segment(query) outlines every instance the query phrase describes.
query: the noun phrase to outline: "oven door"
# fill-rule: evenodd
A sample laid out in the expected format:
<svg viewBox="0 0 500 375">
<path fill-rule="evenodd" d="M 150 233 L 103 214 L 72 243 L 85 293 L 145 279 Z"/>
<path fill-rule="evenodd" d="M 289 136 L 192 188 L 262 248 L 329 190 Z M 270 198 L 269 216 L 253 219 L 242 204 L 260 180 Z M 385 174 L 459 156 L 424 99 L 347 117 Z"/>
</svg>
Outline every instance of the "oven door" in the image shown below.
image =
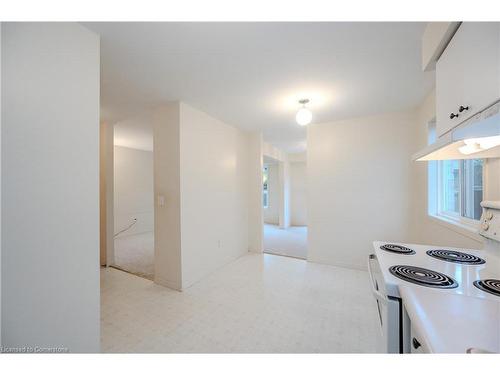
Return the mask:
<svg viewBox="0 0 500 375">
<path fill-rule="evenodd" d="M 385 285 L 381 269 L 375 254 L 370 254 L 368 260 L 368 268 L 372 289 L 372 293 L 376 302 L 377 321 L 379 326 L 379 336 L 377 340 L 377 351 L 384 353 L 403 353 L 400 325 L 401 317 L 401 306 L 400 299 L 387 296 L 385 289 Z"/>
</svg>

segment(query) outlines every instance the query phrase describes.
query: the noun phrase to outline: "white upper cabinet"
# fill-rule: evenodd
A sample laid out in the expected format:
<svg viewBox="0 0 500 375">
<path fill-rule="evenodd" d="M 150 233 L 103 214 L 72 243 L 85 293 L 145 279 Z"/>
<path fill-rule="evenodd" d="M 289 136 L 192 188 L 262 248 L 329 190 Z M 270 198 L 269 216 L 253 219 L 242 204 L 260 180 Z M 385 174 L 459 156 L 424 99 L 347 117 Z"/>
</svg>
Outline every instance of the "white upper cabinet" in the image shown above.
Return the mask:
<svg viewBox="0 0 500 375">
<path fill-rule="evenodd" d="M 440 136 L 481 110 L 500 99 L 500 23 L 464 22 L 460 26 L 436 64 L 436 85 L 437 135 Z"/>
</svg>

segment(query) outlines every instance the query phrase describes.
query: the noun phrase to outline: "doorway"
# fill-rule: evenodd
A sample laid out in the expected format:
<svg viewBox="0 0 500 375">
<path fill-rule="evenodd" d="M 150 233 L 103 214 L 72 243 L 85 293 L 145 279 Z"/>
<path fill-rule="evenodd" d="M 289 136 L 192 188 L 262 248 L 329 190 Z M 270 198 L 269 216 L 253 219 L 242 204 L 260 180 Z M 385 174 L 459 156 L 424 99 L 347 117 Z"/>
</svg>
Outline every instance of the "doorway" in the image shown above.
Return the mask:
<svg viewBox="0 0 500 375">
<path fill-rule="evenodd" d="M 263 244 L 265 253 L 292 257 L 302 259 L 307 259 L 307 198 L 306 162 L 305 155 L 290 155 L 288 160 L 280 161 L 264 154 L 263 162 L 263 196 L 262 201 L 264 222 L 263 226 L 264 239 Z"/>
<path fill-rule="evenodd" d="M 153 151 L 143 149 L 121 146 L 115 140 L 114 151 L 114 245 L 115 253 L 114 266 L 120 269 L 151 280 L 154 278 L 154 198 L 153 175 Z"/>
<path fill-rule="evenodd" d="M 101 265 L 110 266 L 150 280 L 154 280 L 154 178 L 153 131 L 150 116 L 144 116 L 121 121 L 112 125 L 103 124 L 101 134 Z M 103 250 L 104 237 L 106 237 L 107 243 Z"/>
</svg>

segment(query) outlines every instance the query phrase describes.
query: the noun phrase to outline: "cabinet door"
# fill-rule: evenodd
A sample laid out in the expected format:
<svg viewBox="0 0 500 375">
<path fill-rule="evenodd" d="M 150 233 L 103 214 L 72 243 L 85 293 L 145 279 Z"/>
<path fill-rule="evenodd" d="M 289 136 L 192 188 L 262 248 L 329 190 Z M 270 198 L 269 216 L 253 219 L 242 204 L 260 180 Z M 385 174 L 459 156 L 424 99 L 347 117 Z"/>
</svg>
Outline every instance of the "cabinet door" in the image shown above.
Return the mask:
<svg viewBox="0 0 500 375">
<path fill-rule="evenodd" d="M 436 132 L 438 137 L 442 135 L 459 123 L 459 118 L 450 119 L 450 113 L 457 113 L 457 106 L 464 101 L 462 95 L 464 90 L 461 78 L 463 69 L 462 63 L 463 59 L 462 55 L 467 52 L 459 45 L 460 39 L 458 35 L 462 30 L 464 23 L 459 28 L 456 33 L 439 59 L 436 64 Z"/>
<path fill-rule="evenodd" d="M 463 94 L 463 102 L 458 105 L 468 106 L 469 110 L 467 112 L 469 117 L 491 105 L 500 98 L 500 60 L 499 56 L 500 52 L 500 22 L 492 23 L 478 23 L 464 24 L 468 37 L 467 43 L 473 43 L 473 55 L 468 55 L 465 63 L 466 73 L 463 78 L 464 86 L 465 90 Z"/>
<path fill-rule="evenodd" d="M 437 117 L 437 135 L 440 136 L 471 116 L 480 111 L 500 98 L 500 23 L 463 22 L 438 61 L 436 67 L 436 95 Z M 469 107 L 460 114 L 459 110 L 460 106 Z M 458 114 L 458 117 L 450 118 L 451 113 Z"/>
</svg>

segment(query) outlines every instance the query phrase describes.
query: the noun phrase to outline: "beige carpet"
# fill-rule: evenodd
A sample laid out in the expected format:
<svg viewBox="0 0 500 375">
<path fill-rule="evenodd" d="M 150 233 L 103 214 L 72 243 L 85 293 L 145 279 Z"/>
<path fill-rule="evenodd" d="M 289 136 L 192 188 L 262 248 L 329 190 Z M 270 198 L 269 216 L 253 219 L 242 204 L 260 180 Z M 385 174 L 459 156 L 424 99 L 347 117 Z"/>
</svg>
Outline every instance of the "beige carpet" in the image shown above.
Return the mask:
<svg viewBox="0 0 500 375">
<path fill-rule="evenodd" d="M 307 227 L 301 226 L 290 227 L 286 229 L 280 229 L 277 225 L 264 224 L 264 252 L 279 255 L 287 256 L 304 259 L 307 259 Z"/>
<path fill-rule="evenodd" d="M 125 271 L 129 272 L 148 279 L 153 280 L 154 274 L 154 236 L 153 232 L 148 232 L 146 233 L 117 237 L 114 242 L 115 248 L 115 262 L 114 266 Z"/>
</svg>

